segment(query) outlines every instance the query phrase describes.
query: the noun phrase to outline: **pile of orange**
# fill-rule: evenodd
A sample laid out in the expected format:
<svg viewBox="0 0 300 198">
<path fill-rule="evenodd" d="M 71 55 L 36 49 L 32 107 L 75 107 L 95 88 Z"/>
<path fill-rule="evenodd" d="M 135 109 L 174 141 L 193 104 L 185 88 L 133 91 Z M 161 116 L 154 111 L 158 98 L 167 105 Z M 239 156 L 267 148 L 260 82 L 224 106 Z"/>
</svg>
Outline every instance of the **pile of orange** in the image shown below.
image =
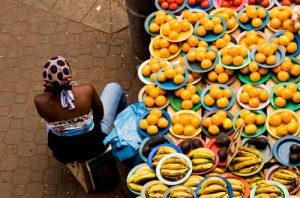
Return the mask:
<svg viewBox="0 0 300 198">
<path fill-rule="evenodd" d="M 274 93 L 276 97 L 275 99 L 275 103 L 278 107 L 282 108 L 286 106 L 287 100 L 290 100 L 295 103 L 300 103 L 300 92 L 298 91 L 297 90 L 297 85 L 293 83 L 290 83 L 285 86 L 285 87 L 281 85 L 277 86 L 274 90 Z"/>
<path fill-rule="evenodd" d="M 258 82 L 261 78 L 261 76 L 265 76 L 268 72 L 268 70 L 269 69 L 260 67 L 253 61 L 251 61 L 248 66 L 245 67 L 240 70 L 241 73 L 247 75 L 245 74 L 250 74 L 250 80 L 253 82 Z"/>
<path fill-rule="evenodd" d="M 159 33 L 161 25 L 175 18 L 171 15 L 170 15 L 163 11 L 157 11 L 155 14 L 155 18 L 153 23 L 151 23 L 149 27 L 149 31 L 153 33 Z"/>
<path fill-rule="evenodd" d="M 232 120 L 229 118 L 224 110 L 220 110 L 218 111 L 210 117 L 207 117 L 203 119 L 202 125 L 206 128 L 207 128 L 209 133 L 214 136 L 219 134 L 220 132 L 220 128 L 221 126 L 224 130 L 228 130 L 232 129 Z"/>
<path fill-rule="evenodd" d="M 240 101 L 245 104 L 247 104 L 252 108 L 258 108 L 261 102 L 265 102 L 268 100 L 269 96 L 269 92 L 263 89 L 260 89 L 250 84 L 246 84 L 244 85 L 243 85 L 241 94 L 240 95 Z"/>
<path fill-rule="evenodd" d="M 274 29 L 279 30 L 283 29 L 286 30 L 293 32 L 295 31 L 293 25 L 291 25 L 292 21 L 292 8 L 290 7 L 281 7 L 281 9 L 275 8 L 270 11 L 270 17 L 269 26 Z"/>
<path fill-rule="evenodd" d="M 234 74 L 234 70 L 228 69 L 226 67 L 226 69 L 221 66 L 221 64 L 216 64 L 215 68 L 207 74 L 207 79 L 212 82 L 217 82 L 223 84 L 227 83 L 232 75 Z"/>
<path fill-rule="evenodd" d="M 222 89 L 216 84 L 212 84 L 209 89 L 209 93 L 208 94 L 204 96 L 204 104 L 208 106 L 212 106 L 216 104 L 217 107 L 221 109 L 226 108 L 229 104 L 229 100 L 232 96 L 232 93 L 230 89 L 228 88 Z"/>
<path fill-rule="evenodd" d="M 234 13 L 232 9 L 228 8 L 223 9 L 225 10 L 220 11 L 214 15 L 217 15 L 221 17 L 225 20 L 226 24 L 226 26 L 227 30 L 231 30 L 234 29 L 237 24 L 237 21 Z"/>
<path fill-rule="evenodd" d="M 256 46 L 259 44 L 264 43 L 266 43 L 266 40 L 260 36 L 259 35 L 256 31 L 250 30 L 251 31 L 247 31 L 244 39 L 240 42 L 239 43 L 240 45 L 245 47 L 249 49 L 250 51 Z"/>
<path fill-rule="evenodd" d="M 200 67 L 204 70 L 206 70 L 213 66 L 213 62 L 216 58 L 216 55 L 214 51 L 212 50 L 208 50 L 204 47 L 199 47 L 194 50 L 192 50 L 187 53 L 187 57 L 188 61 L 193 62 L 199 61 Z"/>
<path fill-rule="evenodd" d="M 158 133 L 159 129 L 165 129 L 168 125 L 169 124 L 167 119 L 162 116 L 162 111 L 159 109 L 155 108 L 151 110 L 149 115 L 145 118 L 147 119 L 142 119 L 139 124 L 139 127 L 143 130 L 148 131 L 146 132 L 150 135 L 155 135 Z"/>
<path fill-rule="evenodd" d="M 194 105 L 197 105 L 200 101 L 200 96 L 196 93 L 197 89 L 196 86 L 192 85 L 189 85 L 185 88 L 183 88 L 183 87 L 175 91 L 175 96 L 176 96 L 182 99 L 181 107 L 186 110 L 188 110 L 192 109 Z"/>
<path fill-rule="evenodd" d="M 185 114 L 179 114 L 172 116 L 172 130 L 174 134 L 179 135 L 193 136 L 199 127 L 201 122 L 200 118 L 194 115 L 183 113 Z"/>
<path fill-rule="evenodd" d="M 188 73 L 188 79 L 187 84 L 192 84 L 190 83 L 195 82 L 193 81 L 201 76 L 201 74 L 199 73 L 193 72 L 189 70 L 188 69 L 185 65 L 184 61 L 184 57 L 181 57 L 180 60 L 179 65 L 187 69 Z"/>
<path fill-rule="evenodd" d="M 254 135 L 257 131 L 257 126 L 265 125 L 264 124 L 266 119 L 265 116 L 264 116 L 260 114 L 255 114 L 255 113 L 250 111 L 246 109 L 244 109 L 240 112 L 239 119 L 238 117 L 235 123 L 236 127 L 238 127 L 243 124 L 245 124 L 244 127 L 244 132 L 248 135 Z"/>
<path fill-rule="evenodd" d="M 153 45 L 152 45 L 154 49 L 159 50 L 159 54 L 158 52 L 159 57 L 164 59 L 169 57 L 175 54 L 179 51 L 179 44 L 177 43 L 169 42 L 167 39 L 163 38 L 157 38 L 153 40 Z"/>
<path fill-rule="evenodd" d="M 158 74 L 157 76 L 157 80 L 162 83 L 168 81 L 166 80 L 171 79 L 174 83 L 178 85 L 183 83 L 185 79 L 184 72 L 184 67 L 178 66 L 174 68 L 171 66 L 165 66 L 163 71 Z"/>
<path fill-rule="evenodd" d="M 246 48 L 241 46 L 242 47 L 232 46 L 228 46 L 230 47 L 223 48 L 221 51 L 221 60 L 223 64 L 228 66 L 230 65 L 239 66 L 243 64 L 244 63 L 244 59 L 248 56 L 248 52 Z"/>
<path fill-rule="evenodd" d="M 228 34 L 224 34 L 222 37 L 211 43 L 213 44 L 209 47 L 212 49 L 216 51 L 217 52 L 225 47 L 229 45 L 233 45 L 232 41 L 231 40 L 231 36 Z"/>
<path fill-rule="evenodd" d="M 206 16 L 205 16 L 200 19 L 200 25 L 197 27 L 196 32 L 200 37 L 204 37 L 208 32 L 212 32 L 217 35 L 221 34 L 223 31 L 224 27 L 222 26 L 222 22 L 220 17 L 215 17 L 211 18 L 211 19 Z"/>
<path fill-rule="evenodd" d="M 193 12 L 189 10 L 184 10 L 183 13 L 183 19 L 185 19 L 189 21 L 190 23 L 194 24 L 207 15 L 205 13 L 201 11 L 197 12 Z"/>
<path fill-rule="evenodd" d="M 191 24 L 186 20 L 179 21 L 175 19 L 172 19 L 166 23 L 161 27 L 162 29 L 162 34 L 166 37 L 167 37 L 171 40 L 175 40 L 179 39 L 179 37 L 180 33 L 189 31 L 191 26 Z"/>
<path fill-rule="evenodd" d="M 298 77 L 300 74 L 300 65 L 292 63 L 292 60 L 288 57 L 286 57 L 282 64 L 272 69 L 272 70 L 277 76 L 278 80 L 282 82 L 286 82 L 289 81 L 290 77 L 290 75 L 294 77 Z"/>
<path fill-rule="evenodd" d="M 299 123 L 296 122 L 293 118 L 291 113 L 287 111 L 286 111 L 272 115 L 269 119 L 269 125 L 275 127 L 276 133 L 277 136 L 282 137 L 286 135 L 292 135 L 297 131 Z"/>
<path fill-rule="evenodd" d="M 147 85 L 146 86 L 146 90 L 145 88 L 146 96 L 144 99 L 144 104 L 145 102 L 146 107 L 151 108 L 155 106 L 161 107 L 165 105 L 167 103 L 167 99 L 165 95 L 166 93 L 166 91 L 155 85 L 151 84 Z"/>
<path fill-rule="evenodd" d="M 240 14 L 240 18 L 239 19 L 241 23 L 245 24 L 251 22 L 252 27 L 257 28 L 261 27 L 262 23 L 263 23 L 263 19 L 265 19 L 267 14 L 267 11 L 263 8 L 256 8 L 256 6 L 247 6 L 244 12 Z"/>
<path fill-rule="evenodd" d="M 148 64 L 144 65 L 141 71 L 143 76 L 145 77 L 150 76 L 150 81 L 153 82 L 154 82 L 155 76 L 157 71 L 158 73 L 159 69 L 164 68 L 167 64 L 167 62 L 165 61 L 159 60 L 155 58 L 150 58 Z"/>
<path fill-rule="evenodd" d="M 258 45 L 257 44 L 257 49 L 254 59 L 255 57 L 255 61 L 262 64 L 272 65 L 276 64 L 277 60 L 277 57 L 274 55 L 277 50 L 278 44 L 274 43 L 263 43 Z"/>
<path fill-rule="evenodd" d="M 206 47 L 209 45 L 204 41 L 199 41 L 199 39 L 195 36 L 193 35 L 191 36 L 187 39 L 185 43 L 182 44 L 182 48 L 181 46 L 183 52 L 188 53 L 192 48 L 197 47 L 201 45 L 204 47 Z"/>
<path fill-rule="evenodd" d="M 274 43 L 279 44 L 285 52 L 292 53 L 296 52 L 298 47 L 296 42 L 295 41 L 294 34 L 291 32 L 287 31 L 282 35 L 277 38 L 278 37 L 273 38 L 271 42 Z"/>
</svg>

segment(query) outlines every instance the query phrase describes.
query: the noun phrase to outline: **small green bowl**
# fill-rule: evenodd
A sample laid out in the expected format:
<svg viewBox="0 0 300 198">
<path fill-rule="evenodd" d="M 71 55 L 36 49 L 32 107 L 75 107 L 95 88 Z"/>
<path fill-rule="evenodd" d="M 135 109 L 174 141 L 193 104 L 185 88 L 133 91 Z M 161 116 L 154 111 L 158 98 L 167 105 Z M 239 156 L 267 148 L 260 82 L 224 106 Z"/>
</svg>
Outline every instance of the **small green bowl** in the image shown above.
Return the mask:
<svg viewBox="0 0 300 198">
<path fill-rule="evenodd" d="M 278 107 L 275 103 L 275 99 L 278 97 L 276 96 L 275 96 L 274 92 L 276 88 L 276 87 L 280 86 L 284 86 L 284 87 L 288 84 L 292 82 L 283 82 L 285 83 L 280 83 L 273 87 L 270 92 L 270 101 L 272 105 L 275 109 L 279 109 L 282 107 Z M 299 109 L 300 109 L 300 103 L 295 103 L 291 100 L 286 100 L 286 105 L 283 107 L 281 108 L 285 108 L 290 110 L 295 111 Z M 297 91 L 300 91 L 300 85 L 295 83 L 297 87 Z"/>
<path fill-rule="evenodd" d="M 296 77 L 293 77 L 291 74 L 288 80 L 288 82 L 293 83 L 298 83 L 300 80 L 300 75 Z M 282 81 L 280 81 L 277 77 L 275 73 L 274 75 L 273 71 L 271 77 L 276 83 L 282 83 Z M 292 63 L 299 64 L 300 66 L 300 60 L 297 58 L 293 57 L 289 57 L 292 61 Z"/>
<path fill-rule="evenodd" d="M 261 75 L 261 79 L 260 80 L 256 82 L 252 82 L 250 79 L 250 74 L 243 74 L 239 73 L 238 76 L 238 77 L 240 80 L 241 81 L 246 84 L 257 85 L 263 84 L 264 83 L 269 80 L 272 74 L 272 72 L 269 72 L 265 75 Z"/>
<path fill-rule="evenodd" d="M 226 48 L 229 48 L 233 46 L 240 48 L 242 46 L 236 45 L 231 45 L 227 46 L 218 52 L 219 63 L 223 66 L 222 67 L 229 69 L 235 70 L 244 68 L 245 66 L 246 68 L 247 64 L 248 66 L 251 60 L 250 53 L 248 49 L 246 49 L 248 54 L 247 53 L 247 57 L 244 59 L 244 63 L 243 64 L 239 66 L 231 65 L 226 65 L 222 63 L 221 51 Z"/>
<path fill-rule="evenodd" d="M 265 123 L 264 125 L 258 126 L 257 127 L 257 132 L 255 134 L 251 135 L 246 134 L 243 129 L 241 136 L 247 138 L 251 138 L 256 137 L 262 135 L 266 130 L 266 128 Z M 236 125 L 236 121 L 239 117 L 242 110 L 239 111 L 234 115 L 233 120 L 233 127 L 235 131 L 237 129 Z M 256 114 L 256 115 L 259 114 L 263 115 L 265 118 L 266 120 L 267 118 L 266 114 L 262 111 L 261 110 L 257 110 L 255 111 L 250 111 L 252 112 Z"/>
<path fill-rule="evenodd" d="M 171 95 L 170 93 L 169 99 L 171 106 L 177 111 L 183 110 L 182 106 L 181 105 L 181 104 L 183 100 L 180 98 L 176 96 L 175 97 L 174 91 Z M 192 106 L 194 107 L 190 110 L 197 111 L 201 106 L 201 100 L 198 104 Z M 202 93 L 199 87 L 196 87 L 196 92 L 199 96 L 200 97 L 201 97 L 201 93 Z"/>
</svg>

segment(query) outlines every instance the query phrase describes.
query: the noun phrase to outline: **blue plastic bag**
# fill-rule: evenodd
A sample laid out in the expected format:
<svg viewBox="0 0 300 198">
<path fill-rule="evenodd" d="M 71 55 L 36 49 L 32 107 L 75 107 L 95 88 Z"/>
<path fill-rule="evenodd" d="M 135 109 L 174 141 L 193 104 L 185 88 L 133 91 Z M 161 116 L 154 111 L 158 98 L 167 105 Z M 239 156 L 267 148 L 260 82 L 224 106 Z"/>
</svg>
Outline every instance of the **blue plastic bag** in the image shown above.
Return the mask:
<svg viewBox="0 0 300 198">
<path fill-rule="evenodd" d="M 130 158 L 134 156 L 138 153 L 139 146 L 142 140 L 137 131 L 137 121 L 140 116 L 146 111 L 146 108 L 144 102 L 139 102 L 141 103 L 136 103 L 129 106 L 120 113 L 117 117 L 114 122 L 114 127 L 111 133 L 105 138 L 103 142 L 105 145 L 110 144 L 112 145 L 112 149 L 113 155 L 121 161 Z"/>
</svg>

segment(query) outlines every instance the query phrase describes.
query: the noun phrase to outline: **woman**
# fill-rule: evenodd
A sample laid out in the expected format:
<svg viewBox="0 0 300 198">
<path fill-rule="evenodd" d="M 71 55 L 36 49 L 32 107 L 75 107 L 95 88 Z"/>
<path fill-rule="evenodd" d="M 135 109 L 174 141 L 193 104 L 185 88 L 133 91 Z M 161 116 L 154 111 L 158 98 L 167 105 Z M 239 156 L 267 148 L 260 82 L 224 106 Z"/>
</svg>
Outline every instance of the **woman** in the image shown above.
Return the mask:
<svg viewBox="0 0 300 198">
<path fill-rule="evenodd" d="M 39 115 L 47 121 L 48 145 L 53 152 L 54 157 L 59 161 L 66 164 L 75 161 L 82 162 L 97 156 L 107 149 L 102 142 L 105 137 L 111 130 L 116 115 L 126 107 L 126 96 L 121 86 L 116 83 L 109 83 L 104 89 L 100 98 L 98 96 L 96 91 L 93 86 L 89 84 L 77 85 L 72 81 L 72 76 L 69 64 L 63 57 L 55 56 L 48 60 L 44 67 L 43 75 L 44 85 L 44 93 L 36 96 L 34 100 Z"/>
</svg>

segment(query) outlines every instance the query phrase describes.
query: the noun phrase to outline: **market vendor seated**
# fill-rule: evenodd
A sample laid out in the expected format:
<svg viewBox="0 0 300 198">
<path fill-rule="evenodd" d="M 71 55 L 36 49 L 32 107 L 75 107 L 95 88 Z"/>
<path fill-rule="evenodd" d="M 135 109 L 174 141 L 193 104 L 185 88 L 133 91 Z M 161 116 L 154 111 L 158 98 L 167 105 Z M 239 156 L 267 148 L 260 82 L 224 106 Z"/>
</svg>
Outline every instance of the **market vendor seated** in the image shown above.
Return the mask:
<svg viewBox="0 0 300 198">
<path fill-rule="evenodd" d="M 50 58 L 44 66 L 43 74 L 44 86 L 44 93 L 37 95 L 34 100 L 38 113 L 46 122 L 46 128 L 48 135 L 48 147 L 52 150 L 54 158 L 63 163 L 82 162 L 95 157 L 104 152 L 106 148 L 103 143 L 103 140 L 112 128 L 114 120 L 118 113 L 126 107 L 126 96 L 122 87 L 116 83 L 111 83 L 106 85 L 100 97 L 93 86 L 89 84 L 77 85 L 72 79 L 72 75 L 69 64 L 66 59 L 60 56 L 55 56 Z"/>
</svg>

